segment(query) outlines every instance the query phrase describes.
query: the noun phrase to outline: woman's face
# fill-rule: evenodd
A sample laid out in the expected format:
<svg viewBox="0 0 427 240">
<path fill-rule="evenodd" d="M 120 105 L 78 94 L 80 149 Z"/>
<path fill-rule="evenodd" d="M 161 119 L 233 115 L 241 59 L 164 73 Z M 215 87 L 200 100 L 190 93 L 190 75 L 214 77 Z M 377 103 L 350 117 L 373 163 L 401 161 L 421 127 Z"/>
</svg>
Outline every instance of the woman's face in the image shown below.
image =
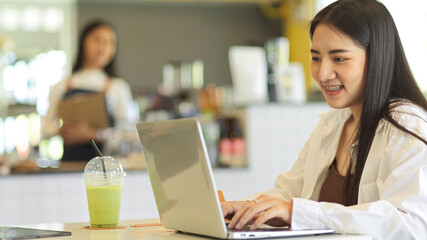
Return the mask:
<svg viewBox="0 0 427 240">
<path fill-rule="evenodd" d="M 84 41 L 84 55 L 83 64 L 85 68 L 94 68 L 101 69 L 108 65 L 114 56 L 116 51 L 116 35 L 114 31 L 110 27 L 106 26 L 99 26 L 89 33 L 86 37 Z"/>
<path fill-rule="evenodd" d="M 343 108 L 347 107 L 361 110 L 363 102 L 363 96 L 367 73 L 367 57 L 366 50 L 356 45 L 352 39 L 343 33 L 324 24 L 319 24 L 315 29 L 312 39 L 312 44 L 311 53 L 312 57 L 311 66 L 311 74 L 320 88 L 329 106 L 333 108 Z"/>
</svg>

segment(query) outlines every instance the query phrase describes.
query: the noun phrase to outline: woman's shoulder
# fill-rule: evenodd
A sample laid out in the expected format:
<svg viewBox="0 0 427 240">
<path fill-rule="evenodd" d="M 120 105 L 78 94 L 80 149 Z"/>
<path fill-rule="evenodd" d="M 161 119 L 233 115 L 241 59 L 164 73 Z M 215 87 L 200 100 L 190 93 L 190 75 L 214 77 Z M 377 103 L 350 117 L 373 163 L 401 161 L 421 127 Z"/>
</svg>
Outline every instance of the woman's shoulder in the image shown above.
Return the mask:
<svg viewBox="0 0 427 240">
<path fill-rule="evenodd" d="M 113 77 L 111 81 L 112 81 L 108 89 L 107 93 L 111 96 L 113 95 L 118 96 L 131 95 L 131 89 L 129 85 L 124 79 L 117 77 Z"/>
<path fill-rule="evenodd" d="M 112 77 L 112 85 L 114 85 L 116 87 L 129 88 L 129 84 L 123 79 L 118 77 Z"/>
<path fill-rule="evenodd" d="M 427 140 L 427 112 L 421 107 L 409 101 L 405 100 L 400 100 L 394 102 L 390 104 L 389 111 L 391 118 L 395 121 L 400 125 L 410 131 Z M 393 124 L 388 121 L 385 121 L 384 124 L 389 125 L 388 129 L 393 129 L 399 131 Z"/>
<path fill-rule="evenodd" d="M 407 120 L 415 121 L 419 121 L 423 122 L 427 125 L 427 114 L 426 110 L 416 104 L 411 102 L 407 100 L 399 100 L 391 103 L 389 107 L 390 116 L 396 121 L 399 122 L 403 121 L 404 122 Z"/>
</svg>

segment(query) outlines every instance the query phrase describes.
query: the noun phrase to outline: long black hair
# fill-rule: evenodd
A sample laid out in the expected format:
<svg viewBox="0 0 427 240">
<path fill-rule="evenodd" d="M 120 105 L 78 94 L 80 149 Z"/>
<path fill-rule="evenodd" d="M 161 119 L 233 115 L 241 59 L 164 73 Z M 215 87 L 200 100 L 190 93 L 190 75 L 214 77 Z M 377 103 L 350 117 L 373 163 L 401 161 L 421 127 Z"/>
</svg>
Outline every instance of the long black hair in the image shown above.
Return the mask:
<svg viewBox="0 0 427 240">
<path fill-rule="evenodd" d="M 84 52 L 84 42 L 87 36 L 88 35 L 93 31 L 99 27 L 104 27 L 104 26 L 108 27 L 114 31 L 116 33 L 117 33 L 113 25 L 104 21 L 98 20 L 94 20 L 85 26 L 80 35 L 78 46 L 78 51 L 76 61 L 71 72 L 74 73 L 78 71 L 83 68 Z M 109 63 L 103 69 L 109 77 L 115 77 L 117 76 L 115 67 L 116 55 L 117 54 L 115 54 Z M 117 53 L 117 48 L 116 51 Z"/>
<path fill-rule="evenodd" d="M 427 140 L 406 129 L 395 121 L 390 114 L 390 105 L 394 99 L 406 99 L 416 104 L 425 110 L 427 109 L 427 102 L 419 88 L 409 68 L 396 26 L 390 13 L 383 4 L 375 0 L 338 0 L 320 11 L 310 23 L 310 37 L 312 38 L 316 27 L 320 24 L 325 24 L 347 35 L 358 45 L 365 49 L 367 53 L 368 69 L 361 118 L 356 133 L 356 137 L 355 166 L 349 166 L 344 187 L 345 205 L 353 205 L 357 203 L 359 185 L 364 166 L 380 120 L 383 118 L 401 130 L 414 136 L 427 144 Z"/>
</svg>

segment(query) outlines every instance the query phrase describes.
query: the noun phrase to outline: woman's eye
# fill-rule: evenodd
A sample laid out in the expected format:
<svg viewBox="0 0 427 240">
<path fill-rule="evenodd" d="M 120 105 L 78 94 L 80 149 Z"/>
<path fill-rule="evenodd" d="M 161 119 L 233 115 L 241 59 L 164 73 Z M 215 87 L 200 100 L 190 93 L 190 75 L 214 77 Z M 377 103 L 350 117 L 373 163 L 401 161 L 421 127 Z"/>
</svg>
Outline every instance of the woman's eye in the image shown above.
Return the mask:
<svg viewBox="0 0 427 240">
<path fill-rule="evenodd" d="M 345 58 L 335 58 L 334 60 L 338 62 L 342 62 L 345 61 Z"/>
<path fill-rule="evenodd" d="M 312 57 L 312 61 L 320 61 L 320 58 L 316 57 Z"/>
</svg>

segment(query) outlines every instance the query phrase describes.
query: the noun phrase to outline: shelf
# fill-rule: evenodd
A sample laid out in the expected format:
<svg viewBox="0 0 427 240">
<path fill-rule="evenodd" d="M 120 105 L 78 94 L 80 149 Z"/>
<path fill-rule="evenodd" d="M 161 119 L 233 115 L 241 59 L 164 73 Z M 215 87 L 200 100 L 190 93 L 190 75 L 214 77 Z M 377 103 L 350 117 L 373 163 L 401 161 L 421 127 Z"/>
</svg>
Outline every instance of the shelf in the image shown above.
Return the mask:
<svg viewBox="0 0 427 240">
<path fill-rule="evenodd" d="M 26 115 L 37 112 L 36 111 L 36 107 L 35 105 L 25 104 L 10 104 L 8 110 L 7 115 L 10 116 L 17 116 L 22 114 Z"/>
</svg>

